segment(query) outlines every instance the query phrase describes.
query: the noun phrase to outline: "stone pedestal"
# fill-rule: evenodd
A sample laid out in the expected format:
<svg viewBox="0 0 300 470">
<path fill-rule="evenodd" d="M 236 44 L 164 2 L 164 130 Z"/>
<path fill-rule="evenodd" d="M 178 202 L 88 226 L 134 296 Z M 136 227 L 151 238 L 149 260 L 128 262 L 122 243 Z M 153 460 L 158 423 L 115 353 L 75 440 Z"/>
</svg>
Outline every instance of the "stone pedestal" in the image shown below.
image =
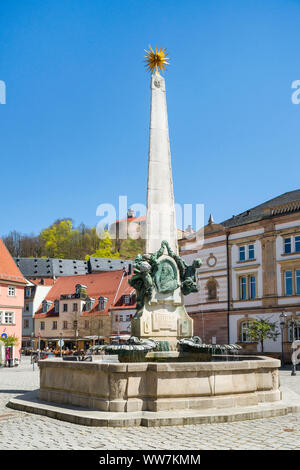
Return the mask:
<svg viewBox="0 0 300 470">
<path fill-rule="evenodd" d="M 170 350 L 176 350 L 177 346 L 178 340 L 184 337 L 191 337 L 193 334 L 193 321 L 188 315 L 183 305 L 179 306 L 165 305 L 159 309 L 150 305 L 145 305 L 143 310 L 137 313 L 131 324 L 132 335 L 144 339 L 150 338 L 156 341 L 168 341 Z"/>
</svg>

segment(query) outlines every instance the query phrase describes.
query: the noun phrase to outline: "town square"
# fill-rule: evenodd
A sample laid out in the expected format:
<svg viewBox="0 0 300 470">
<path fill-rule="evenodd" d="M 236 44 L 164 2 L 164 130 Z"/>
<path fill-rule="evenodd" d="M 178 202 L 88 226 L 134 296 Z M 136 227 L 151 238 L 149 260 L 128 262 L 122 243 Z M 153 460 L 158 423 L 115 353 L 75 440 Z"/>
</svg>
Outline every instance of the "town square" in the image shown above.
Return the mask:
<svg viewBox="0 0 300 470">
<path fill-rule="evenodd" d="M 150 0 L 47 1 L 34 0 L 26 5 L 15 1 L 3 3 L 4 62 L 0 110 L 3 114 L 3 194 L 3 219 L 0 244 L 0 450 L 74 450 L 99 452 L 99 464 L 133 467 L 138 463 L 199 465 L 202 451 L 300 450 L 300 235 L 299 142 L 297 138 L 299 80 L 293 79 L 298 70 L 288 48 L 298 35 L 299 4 L 273 0 L 259 2 L 186 2 Z M 25 81 L 18 83 L 13 75 L 20 68 Z M 142 452 L 123 456 L 115 451 Z M 285 29 L 286 35 L 278 38 L 277 29 Z M 242 80 L 252 88 L 241 89 Z M 28 90 L 32 101 L 27 109 Z M 148 13 L 155 13 L 152 25 Z M 270 101 L 276 90 L 277 102 Z M 217 80 L 223 82 L 221 93 Z"/>
</svg>

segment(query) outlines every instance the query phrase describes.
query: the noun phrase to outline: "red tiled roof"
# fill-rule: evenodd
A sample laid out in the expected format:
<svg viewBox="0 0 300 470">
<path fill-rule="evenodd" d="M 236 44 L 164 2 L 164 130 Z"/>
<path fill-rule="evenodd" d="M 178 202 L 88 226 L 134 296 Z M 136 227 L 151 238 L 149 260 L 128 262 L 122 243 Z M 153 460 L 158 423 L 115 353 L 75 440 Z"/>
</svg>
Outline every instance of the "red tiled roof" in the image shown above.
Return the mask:
<svg viewBox="0 0 300 470">
<path fill-rule="evenodd" d="M 42 313 L 42 303 L 34 316 L 38 318 L 53 316 L 54 312 L 54 301 L 59 300 L 61 295 L 75 294 L 75 284 L 82 284 L 87 286 L 87 293 L 88 297 L 95 298 L 95 302 L 93 308 L 89 311 L 83 312 L 82 316 L 104 315 L 108 315 L 110 307 L 119 300 L 122 295 L 128 291 L 133 291 L 132 287 L 128 284 L 129 275 L 124 275 L 124 270 L 118 270 L 114 271 L 104 272 L 89 274 L 59 277 L 46 296 L 45 300 L 49 300 L 53 302 L 53 304 L 47 313 Z M 101 296 L 108 298 L 104 311 L 99 311 L 99 307 L 98 298 Z M 58 316 L 57 312 L 55 315 Z"/>
<path fill-rule="evenodd" d="M 111 311 L 120 310 L 134 310 L 136 309 L 136 305 L 135 303 L 131 305 L 125 305 L 115 306 L 110 308 Z"/>
<path fill-rule="evenodd" d="M 36 279 L 27 278 L 27 280 L 36 285 L 42 285 L 47 286 L 54 285 L 56 281 L 56 279 L 48 278 L 34 278 Z"/>
<path fill-rule="evenodd" d="M 4 280 L 14 282 L 20 283 L 25 285 L 26 281 L 23 276 L 6 247 L 1 238 L 0 239 L 0 280 Z"/>
<path fill-rule="evenodd" d="M 124 305 L 122 301 L 122 297 L 125 295 L 132 295 L 135 293 L 135 289 L 131 286 L 129 285 L 128 280 L 131 276 L 127 276 L 123 279 L 115 299 L 113 306 L 112 304 L 110 309 L 118 308 L 122 308 L 122 306 L 126 307 L 127 308 L 135 309 L 136 307 L 136 303 L 135 303 L 131 305 Z"/>
</svg>

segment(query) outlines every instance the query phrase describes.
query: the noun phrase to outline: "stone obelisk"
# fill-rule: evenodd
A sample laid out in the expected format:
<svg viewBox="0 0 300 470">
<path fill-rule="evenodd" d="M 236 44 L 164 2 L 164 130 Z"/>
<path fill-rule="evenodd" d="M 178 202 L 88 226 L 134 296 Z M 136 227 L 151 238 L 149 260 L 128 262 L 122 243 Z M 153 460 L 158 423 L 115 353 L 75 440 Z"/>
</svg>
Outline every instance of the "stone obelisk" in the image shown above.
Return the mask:
<svg viewBox="0 0 300 470">
<path fill-rule="evenodd" d="M 150 135 L 149 144 L 148 167 L 147 204 L 146 233 L 146 253 L 154 253 L 160 248 L 162 240 L 166 240 L 174 252 L 178 254 L 176 219 L 174 200 L 171 163 L 171 158 L 169 136 L 165 82 L 164 78 L 157 73 L 151 76 L 151 101 L 150 124 Z"/>
<path fill-rule="evenodd" d="M 159 74 L 158 69 L 164 70 L 168 60 L 164 49 L 154 51 L 150 46 L 150 51 L 146 51 L 148 68 L 152 72 L 151 79 L 151 98 L 150 131 L 148 163 L 147 209 L 146 226 L 146 254 L 136 256 L 134 264 L 134 274 L 128 282 L 136 289 L 137 297 L 137 311 L 131 323 L 131 329 L 132 335 L 144 339 L 150 338 L 163 343 L 163 347 L 174 351 L 180 338 L 192 336 L 193 332 L 193 321 L 188 315 L 185 309 L 183 296 L 197 290 L 195 275 L 196 264 L 189 268 L 178 255 L 178 250 L 176 220 L 173 189 L 169 135 L 166 99 L 165 79 Z"/>
</svg>

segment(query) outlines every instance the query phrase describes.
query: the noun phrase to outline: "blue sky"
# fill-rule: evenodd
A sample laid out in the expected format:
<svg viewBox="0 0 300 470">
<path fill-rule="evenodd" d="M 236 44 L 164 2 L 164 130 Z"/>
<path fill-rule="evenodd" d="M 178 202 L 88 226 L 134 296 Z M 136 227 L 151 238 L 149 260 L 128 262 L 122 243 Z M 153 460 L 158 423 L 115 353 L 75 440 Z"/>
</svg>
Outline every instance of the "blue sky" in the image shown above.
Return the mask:
<svg viewBox="0 0 300 470">
<path fill-rule="evenodd" d="M 205 203 L 205 220 L 211 211 L 216 221 L 221 221 L 287 191 L 299 189 L 300 121 L 300 105 L 291 104 L 292 82 L 300 78 L 299 40 L 300 1 L 278 0 L 209 1 L 191 0 L 9 0 L 0 4 L 0 80 L 6 81 L 6 105 L 0 105 L 1 211 L 1 235 L 15 229 L 23 233 L 37 233 L 58 218 L 72 217 L 76 224 L 97 225 L 96 207 L 102 203 L 117 204 L 119 195 L 127 195 L 129 203 L 145 203 L 146 195 L 150 100 L 150 78 L 143 66 L 144 50 L 150 44 L 166 47 L 172 63 L 165 75 L 166 81 L 175 199 L 179 203 Z"/>
</svg>

